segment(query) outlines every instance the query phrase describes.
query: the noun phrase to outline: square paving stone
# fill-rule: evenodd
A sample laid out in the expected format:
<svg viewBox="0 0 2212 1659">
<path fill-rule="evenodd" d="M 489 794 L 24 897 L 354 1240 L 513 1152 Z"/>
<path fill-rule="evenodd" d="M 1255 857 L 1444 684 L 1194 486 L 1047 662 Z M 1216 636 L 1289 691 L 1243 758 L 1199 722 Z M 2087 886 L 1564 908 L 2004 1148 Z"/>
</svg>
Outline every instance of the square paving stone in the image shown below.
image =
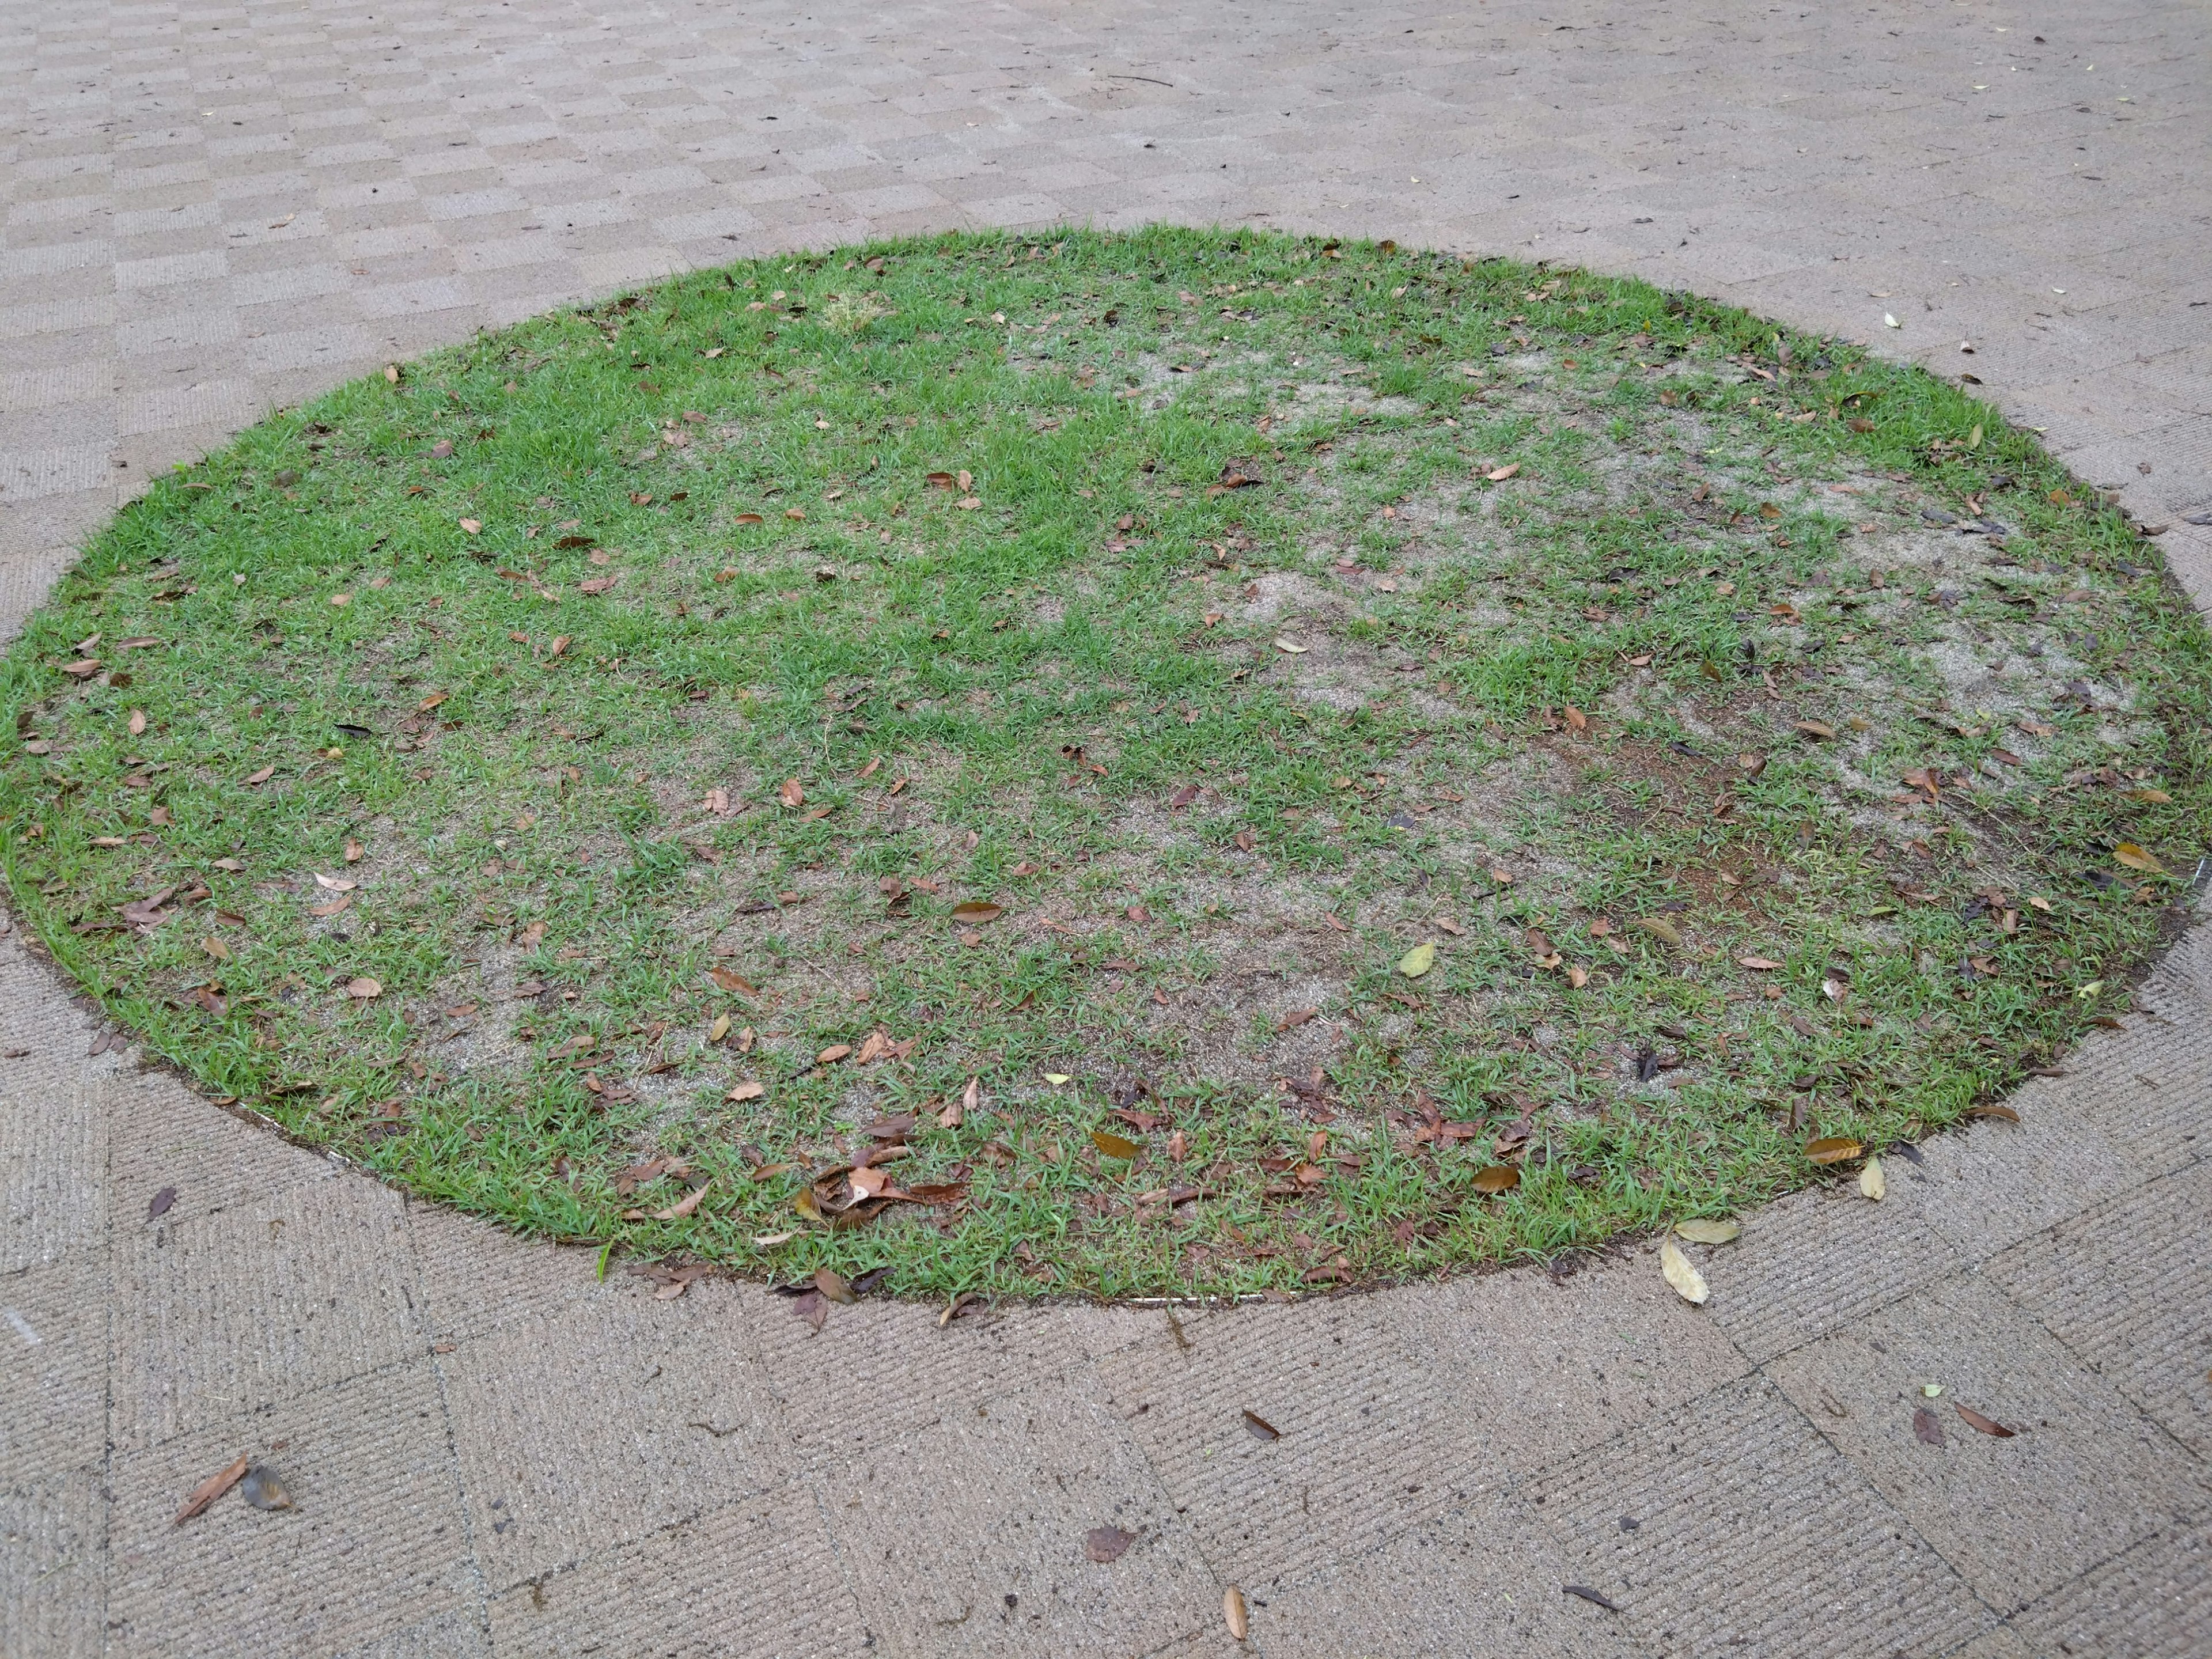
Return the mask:
<svg viewBox="0 0 2212 1659">
<path fill-rule="evenodd" d="M 1522 1492 L 1558 1536 L 1587 1584 L 1619 1603 L 1638 1650 L 1664 1656 L 1757 1655 L 1761 1659 L 1864 1659 L 1870 1653 L 1941 1654 L 1977 1636 L 1993 1621 L 1956 1573 L 1764 1377 L 1737 1382 L 1585 1452 L 1527 1483 Z"/>
<path fill-rule="evenodd" d="M 2007 1613 L 2177 1519 L 2212 1505 L 2212 1474 L 1993 1286 L 1970 1278 L 1937 1284 L 1774 1363 L 1768 1372 L 1797 1406 L 1993 1608 Z M 1973 1430 L 1958 1408 L 1973 1409 L 2016 1433 L 2004 1439 Z M 1918 1437 L 1929 1422 L 1940 1430 L 1940 1445 Z M 1943 1390 L 1932 1399 L 1922 1392 L 1931 1382 Z"/>
<path fill-rule="evenodd" d="M 436 1378 L 426 1360 L 412 1365 L 240 1413 L 118 1461 L 113 1471 L 112 1578 L 107 1613 L 112 1659 L 185 1659 L 197 1655 L 266 1654 L 311 1659 L 364 1647 L 440 1613 L 479 1604 Z M 244 1452 L 276 1470 L 295 1503 L 289 1510 L 257 1510 L 234 1488 L 181 1527 L 173 1522 L 187 1493 Z"/>
<path fill-rule="evenodd" d="M 2061 1340 L 2072 1352 L 2202 1457 L 2212 1462 L 2212 1163 L 2198 1163 L 2024 1242 L 1987 1264 L 1984 1273 Z"/>
<path fill-rule="evenodd" d="M 1104 1357 L 1098 1365 L 1109 1401 L 1143 1448 L 1218 1571 L 1253 1595 L 1301 1576 L 1327 1561 L 1367 1551 L 1410 1526 L 1508 1482 L 1492 1426 L 1444 1369 L 1414 1354 L 1390 1298 L 1356 1297 L 1181 1314 L 1182 1342 L 1155 1340 Z M 1248 1411 L 1279 1437 L 1255 1433 Z"/>
<path fill-rule="evenodd" d="M 1663 1279 L 1655 1246 L 1646 1244 L 1625 1261 L 1608 1261 L 1557 1281 L 1534 1269 L 1486 1274 L 1394 1292 L 1389 1298 L 1401 1308 L 1408 1345 L 1446 1386 L 1498 1427 L 1499 1455 L 1517 1474 L 1545 1468 L 1591 1443 L 1747 1373 L 1753 1368 L 1705 1312 L 1684 1302 Z"/>
<path fill-rule="evenodd" d="M 599 1280 L 595 1250 L 556 1245 L 549 1239 L 526 1237 L 487 1219 L 452 1211 L 436 1203 L 403 1196 L 403 1219 L 413 1263 L 412 1286 L 424 1330 L 434 1340 L 479 1334 L 532 1318 L 545 1318 L 586 1297 L 635 1291 L 638 1282 L 625 1273 Z"/>
<path fill-rule="evenodd" d="M 317 1164 L 315 1178 L 280 1188 L 265 1197 L 242 1194 L 218 1211 L 204 1212 L 182 1195 L 167 1216 L 118 1231 L 113 1244 L 113 1435 L 118 1448 L 135 1449 L 224 1417 L 375 1370 L 421 1352 L 422 1337 L 403 1284 L 406 1265 L 397 1195 L 359 1176 Z"/>
<path fill-rule="evenodd" d="M 106 1459 L 108 1428 L 108 1294 L 104 1263 L 77 1261 L 0 1278 L 0 1479 L 17 1483 L 70 1469 L 100 1468 Z"/>
<path fill-rule="evenodd" d="M 2068 1659 L 2203 1659 L 2212 1626 L 2212 1521 L 2200 1517 L 2192 1523 L 2169 1528 L 2043 1598 L 2014 1620 L 2038 1656 L 2068 1656 Z"/>
<path fill-rule="evenodd" d="M 891 1446 L 824 1469 L 815 1478 L 868 1628 L 897 1655 L 1147 1654 L 1221 1619 L 1221 1589 L 1138 1445 L 1089 1379 L 1054 1380 L 960 1411 Z M 1103 1564 L 1089 1559 L 1087 1536 L 1106 1527 L 1133 1535 L 1121 1555 Z"/>
<path fill-rule="evenodd" d="M 0 1490 L 0 1655 L 27 1659 L 96 1659 L 103 1651 L 102 1622 L 106 1613 L 107 1506 L 98 1471 L 75 1471 L 35 1479 L 10 1468 Z"/>
<path fill-rule="evenodd" d="M 808 1656 L 863 1652 L 871 1640 L 811 1489 L 799 1485 L 725 1507 L 508 1589 L 490 1604 L 492 1640 L 500 1659 L 562 1659 L 582 1653 L 653 1655 L 655 1659 L 808 1659 Z"/>
<path fill-rule="evenodd" d="M 481 1568 L 493 1592 L 785 1482 L 793 1466 L 739 1297 L 752 1289 L 698 1282 L 679 1300 L 655 1301 L 639 1280 L 551 1315 L 462 1340 L 435 1360 L 446 1377 L 468 1509 Z"/>
<path fill-rule="evenodd" d="M 1271 1659 L 1492 1659 L 1492 1656 L 1559 1656 L 1560 1659 L 1634 1659 L 1640 1650 L 1630 1639 L 1621 1614 L 1565 1592 L 1564 1585 L 1579 1581 L 1580 1572 L 1524 1502 L 1506 1493 L 1491 1493 L 1462 1509 L 1424 1521 L 1372 1552 L 1334 1565 L 1307 1581 L 1273 1593 L 1250 1609 L 1253 1639 Z"/>
</svg>

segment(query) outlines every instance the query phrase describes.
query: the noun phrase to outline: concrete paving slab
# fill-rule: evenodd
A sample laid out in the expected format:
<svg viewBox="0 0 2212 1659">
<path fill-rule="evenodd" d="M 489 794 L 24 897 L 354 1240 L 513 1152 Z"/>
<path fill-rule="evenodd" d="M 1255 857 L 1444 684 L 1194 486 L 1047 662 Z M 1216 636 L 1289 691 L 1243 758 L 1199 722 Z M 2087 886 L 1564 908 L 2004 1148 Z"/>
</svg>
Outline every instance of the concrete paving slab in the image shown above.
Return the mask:
<svg viewBox="0 0 2212 1659">
<path fill-rule="evenodd" d="M 108 1433 L 108 1310 L 106 1264 L 96 1258 L 0 1277 L 0 1468 L 12 1484 L 73 1470 L 98 1469 L 106 1462 Z"/>
<path fill-rule="evenodd" d="M 2212 1164 L 2200 1161 L 2024 1242 L 1984 1265 L 1984 1276 L 2065 1344 L 2080 1363 L 2096 1372 L 2200 1458 L 2212 1464 L 2212 1235 L 2203 1224 L 2212 1214 Z"/>
<path fill-rule="evenodd" d="M 1272 1659 L 1490 1659 L 1509 1656 L 1565 1659 L 1626 1659 L 1646 1650 L 1630 1638 L 1622 1615 L 1565 1590 L 1580 1577 L 1579 1565 L 1538 1523 L 1524 1502 L 1507 1493 L 1491 1493 L 1459 1510 L 1419 1522 L 1371 1552 L 1336 1563 L 1314 1577 L 1257 1601 L 1250 1610 L 1253 1641 Z"/>
<path fill-rule="evenodd" d="M 680 1302 L 654 1302 L 639 1280 L 607 1295 L 458 1343 L 435 1361 L 445 1379 L 477 1557 L 486 1582 L 495 1592 L 783 1482 L 795 1469 L 758 1355 L 758 1334 L 740 1312 L 746 1289 L 696 1284 Z"/>
<path fill-rule="evenodd" d="M 869 1629 L 882 1634 L 890 1652 L 907 1654 L 1149 1653 L 1220 1620 L 1222 1590 L 1195 1535 L 1103 1392 L 1087 1380 L 1051 1382 L 954 1414 L 887 1449 L 825 1469 L 818 1479 L 822 1501 Z M 1134 1534 L 1125 1552 L 1109 1563 L 1088 1559 L 1086 1536 L 1104 1527 Z"/>
<path fill-rule="evenodd" d="M 2212 1507 L 2212 1470 L 2187 1453 L 1991 1285 L 1965 1277 L 1931 1286 L 1777 1361 L 1768 1373 L 1827 1440 L 1849 1458 L 1993 1610 L 2008 1614 L 2078 1572 L 2083 1562 L 2106 1559 L 2174 1521 Z M 2006 1439 L 1975 1431 L 1960 1413 L 1965 1407 L 2015 1431 Z"/>
<path fill-rule="evenodd" d="M 222 1653 L 334 1655 L 391 1637 L 441 1612 L 482 1607 L 435 1377 L 426 1360 L 392 1371 L 270 1403 L 116 1461 L 108 1480 L 114 1498 L 109 1543 L 112 1559 L 106 1653 L 174 1659 Z M 262 1511 L 234 1489 L 182 1527 L 173 1520 L 188 1492 L 245 1452 L 276 1468 L 295 1502 L 291 1510 Z"/>
<path fill-rule="evenodd" d="M 2034 1653 L 2093 1659 L 2194 1659 L 2204 1650 L 2204 1632 L 2212 1627 L 2212 1522 L 2203 1520 L 2165 1529 L 2117 1558 L 2097 1566 L 2032 1607 L 2014 1621 Z"/>
<path fill-rule="evenodd" d="M 1497 1425 L 1402 1340 L 1404 1291 L 1337 1299 L 1304 1310 L 1298 1341 L 1287 1344 L 1267 1306 L 1182 1313 L 1182 1342 L 1152 1341 L 1103 1358 L 1097 1368 L 1107 1400 L 1145 1451 L 1216 1569 L 1252 1595 L 1303 1577 L 1327 1561 L 1362 1553 L 1414 1523 L 1504 1486 L 1509 1475 L 1498 1454 Z M 1279 1437 L 1266 1440 L 1245 1419 L 1249 1410 Z"/>
<path fill-rule="evenodd" d="M 652 1654 L 658 1659 L 796 1659 L 867 1651 L 875 1635 L 847 1585 L 814 1489 L 799 1484 L 717 1510 L 514 1587 L 490 1603 L 491 1650 L 501 1659 L 563 1659 L 580 1653 Z"/>
<path fill-rule="evenodd" d="M 1631 1636 L 1646 1653 L 1700 1656 L 1735 1652 L 1858 1659 L 1869 1650 L 1941 1653 L 1986 1630 L 1995 1620 L 1954 1571 L 1848 1462 L 1826 1444 L 1771 1382 L 1758 1377 L 1724 1386 L 1667 1418 L 1628 1431 L 1528 1482 L 1530 1501 L 1594 1587 L 1622 1607 Z"/>
<path fill-rule="evenodd" d="M 103 1652 L 106 1606 L 107 1504 L 97 1472 L 76 1471 L 36 1478 L 27 1469 L 0 1487 L 0 1654 L 38 1656 L 38 1659 L 94 1659 Z"/>
<path fill-rule="evenodd" d="M 1407 1341 L 1442 1388 L 1498 1430 L 1496 1443 L 1504 1464 L 1516 1474 L 1533 1474 L 1588 1446 L 1745 1375 L 1753 1368 L 1705 1313 L 1683 1302 L 1659 1273 L 1656 1245 L 1634 1246 L 1629 1261 L 1555 1279 L 1537 1270 L 1520 1270 L 1466 1278 L 1401 1297 Z"/>
</svg>

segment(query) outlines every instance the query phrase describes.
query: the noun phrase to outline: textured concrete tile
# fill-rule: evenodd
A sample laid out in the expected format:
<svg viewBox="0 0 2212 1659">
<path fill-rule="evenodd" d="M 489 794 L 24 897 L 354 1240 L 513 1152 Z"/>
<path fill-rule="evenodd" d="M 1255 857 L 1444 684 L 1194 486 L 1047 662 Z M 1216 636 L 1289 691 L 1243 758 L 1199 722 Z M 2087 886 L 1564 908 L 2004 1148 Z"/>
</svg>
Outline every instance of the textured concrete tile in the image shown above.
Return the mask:
<svg viewBox="0 0 2212 1659">
<path fill-rule="evenodd" d="M 10 1467 L 5 1484 L 0 1486 L 0 1654 L 32 1659 L 95 1659 L 103 1653 L 103 1622 L 106 1615 L 107 1505 L 97 1472 L 73 1472 L 35 1479 Z"/>
<path fill-rule="evenodd" d="M 1577 1569 L 1520 1498 L 1492 1492 L 1465 1507 L 1419 1523 L 1373 1552 L 1340 1561 L 1311 1579 L 1274 1593 L 1250 1608 L 1253 1640 L 1272 1659 L 1490 1659 L 1491 1656 L 1559 1656 L 1563 1659 L 1628 1659 L 1641 1650 L 1627 1638 L 1620 1614 L 1564 1592 L 1563 1585 L 1577 1580 Z"/>
<path fill-rule="evenodd" d="M 1674 1413 L 1590 1449 L 1528 1483 L 1523 1492 L 1559 1538 L 1585 1583 L 1622 1606 L 1632 1637 L 1644 1651 L 1668 1656 L 1732 1653 L 1863 1659 L 1871 1628 L 1880 1630 L 1881 1652 L 1941 1653 L 1978 1634 L 1992 1621 L 1965 1583 L 1769 1382 L 1756 1378 L 1729 1385 Z"/>
<path fill-rule="evenodd" d="M 1085 1364 L 1092 1354 L 1142 1328 L 1141 1323 L 1101 1310 L 1065 1306 L 1013 1309 L 968 1316 L 941 1328 L 937 1307 L 872 1301 L 832 1309 L 819 1334 L 792 1314 L 790 1302 L 748 1285 L 738 1290 L 781 1405 L 791 1447 L 805 1462 L 856 1455 Z"/>
<path fill-rule="evenodd" d="M 2012 1621 L 2037 1655 L 2080 1656 L 2081 1659 L 2202 1659 L 2212 1626 L 2212 1523 L 2201 1517 L 2191 1524 L 2172 1526 L 2047 1595 Z"/>
<path fill-rule="evenodd" d="M 1959 1267 L 1960 1255 L 1924 1220 L 1913 1184 L 1901 1176 L 1882 1205 L 1868 1203 L 1852 1188 L 1818 1188 L 1781 1200 L 1745 1218 L 1744 1235 L 1735 1243 L 1705 1251 L 1686 1246 L 1701 1262 L 1712 1291 L 1705 1310 L 1725 1334 L 1752 1359 L 1765 1361 Z M 1903 1160 L 1892 1161 L 1903 1172 L 1911 1167 Z"/>
<path fill-rule="evenodd" d="M 1105 1357 L 1098 1365 L 1108 1400 L 1143 1448 L 1216 1569 L 1251 1592 L 1301 1576 L 1328 1560 L 1367 1551 L 1413 1524 L 1504 1484 L 1494 1428 L 1440 1370 L 1413 1358 L 1383 1297 L 1354 1297 L 1281 1307 L 1262 1306 L 1181 1316 L 1184 1343 L 1158 1340 Z M 1272 1442 L 1255 1437 L 1243 1415 L 1249 1409 L 1281 1436 Z"/>
<path fill-rule="evenodd" d="M 105 1080 L 82 1066 L 92 1023 L 43 980 L 43 969 L 26 960 L 11 935 L 0 946 L 0 1042 L 30 1050 L 21 1060 L 0 1060 L 0 1273 L 9 1273 L 86 1255 L 104 1255 L 106 1215 Z"/>
<path fill-rule="evenodd" d="M 1394 1292 L 1389 1299 L 1402 1311 L 1407 1346 L 1431 1367 L 1437 1382 L 1496 1427 L 1498 1453 L 1515 1473 L 1530 1472 L 1747 1373 L 1752 1368 L 1704 1312 L 1683 1302 L 1658 1272 L 1656 1246 L 1647 1246 L 1627 1261 L 1608 1261 L 1557 1282 L 1534 1270 L 1489 1274 Z"/>
<path fill-rule="evenodd" d="M 459 1605 L 336 1655 L 332 1659 L 488 1659 L 492 1650 L 483 1605 L 471 1597 Z"/>
<path fill-rule="evenodd" d="M 433 1337 L 452 1339 L 557 1312 L 583 1297 L 611 1292 L 596 1277 L 596 1251 L 556 1246 L 545 1240 L 526 1238 L 491 1222 L 402 1195 L 403 1216 L 414 1261 L 413 1293 L 426 1332 Z M 634 1288 L 617 1279 L 613 1290 Z"/>
<path fill-rule="evenodd" d="M 962 1412 L 887 1449 L 826 1469 L 818 1478 L 823 1503 L 869 1626 L 901 1654 L 1146 1653 L 1220 1619 L 1220 1588 L 1133 1439 L 1089 1380 L 1054 1382 Z M 1086 1559 L 1085 1534 L 1109 1525 L 1136 1535 L 1125 1554 L 1109 1565 Z"/>
<path fill-rule="evenodd" d="M 107 1439 L 108 1307 L 106 1261 L 93 1255 L 0 1277 L 0 1469 L 10 1481 L 23 1481 L 73 1469 L 99 1468 L 105 1460 Z"/>
<path fill-rule="evenodd" d="M 658 1303 L 635 1280 L 556 1314 L 463 1340 L 438 1361 L 445 1374 L 481 1570 L 494 1592 L 783 1482 L 788 1474 L 774 1403 L 736 1290 L 698 1284 L 681 1300 Z"/>
<path fill-rule="evenodd" d="M 866 1651 L 873 1632 L 843 1578 L 814 1492 L 801 1485 L 724 1507 L 507 1590 L 492 1601 L 490 1613 L 494 1649 L 501 1659 L 562 1659 L 579 1653 L 652 1654 L 658 1659 L 790 1659 Z"/>
<path fill-rule="evenodd" d="M 2065 1343 L 2075 1355 L 2207 1462 L 2212 1462 L 2212 1234 L 2204 1224 L 2212 1213 L 2212 1163 L 2197 1163 L 2024 1242 L 1985 1265 L 1984 1275 Z"/>
<path fill-rule="evenodd" d="M 427 1360 L 390 1373 L 282 1401 L 118 1461 L 111 1477 L 113 1506 L 108 1652 L 117 1659 L 223 1654 L 335 1654 L 370 1645 L 442 1613 L 468 1608 L 477 1594 L 435 1380 Z M 244 1451 L 277 1470 L 295 1503 L 290 1510 L 259 1511 L 234 1490 L 181 1528 L 171 1522 L 185 1494 Z"/>
<path fill-rule="evenodd" d="M 175 1208 L 156 1221 L 118 1231 L 114 1246 L 112 1433 L 118 1448 L 140 1448 L 206 1424 L 378 1369 L 422 1351 L 422 1336 L 407 1298 L 398 1197 L 363 1178 L 325 1167 L 319 1179 L 280 1188 L 266 1196 L 242 1193 L 221 1208 L 204 1208 L 191 1191 L 181 1191 Z"/>
<path fill-rule="evenodd" d="M 1991 1285 L 1966 1278 L 1940 1283 L 1771 1364 L 1775 1382 L 1993 1608 L 2005 1613 L 2178 1518 L 2212 1507 L 2212 1472 L 2150 1424 Z M 1957 1413 L 1966 1406 L 2017 1431 L 2010 1439 L 1977 1433 Z M 1944 1439 L 1939 1447 L 1917 1438 L 1916 1412 L 1929 1411 Z M 1925 1398 L 1923 1383 L 1940 1385 L 1942 1396 Z"/>
</svg>

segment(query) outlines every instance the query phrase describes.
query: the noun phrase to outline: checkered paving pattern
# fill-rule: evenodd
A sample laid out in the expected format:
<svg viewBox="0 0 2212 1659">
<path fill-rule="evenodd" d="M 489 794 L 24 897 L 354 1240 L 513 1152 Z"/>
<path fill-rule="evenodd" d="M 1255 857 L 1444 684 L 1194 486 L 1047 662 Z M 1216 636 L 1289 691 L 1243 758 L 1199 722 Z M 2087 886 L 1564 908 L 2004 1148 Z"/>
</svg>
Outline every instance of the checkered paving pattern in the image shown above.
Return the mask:
<svg viewBox="0 0 2212 1659">
<path fill-rule="evenodd" d="M 678 1303 L 335 1170 L 114 1054 L 14 936 L 0 951 L 0 1656 L 983 1654 L 1218 1655 L 2197 1654 L 2212 1613 L 2212 1325 L 2205 1120 L 2212 1103 L 2212 939 L 2193 931 L 2144 989 L 2148 1012 L 2018 1096 L 2022 1125 L 1985 1124 L 1898 1163 L 1885 1204 L 1800 1194 L 1705 1261 L 1713 1304 L 1680 1304 L 1645 1253 L 1559 1281 L 1533 1272 L 1233 1313 L 1044 1307 L 939 1327 L 925 1309 L 841 1309 L 818 1336 L 754 1287 L 702 1283 Z M 658 3 L 0 0 L 0 635 L 14 628 L 92 530 L 157 471 L 346 378 L 550 307 L 730 258 L 943 228 L 1246 222 L 1628 271 L 1966 374 L 2149 525 L 2190 591 L 2211 601 L 2212 400 L 2212 12 L 2126 0 L 1803 7 L 1492 0 L 1384 4 Z M 232 1497 L 184 1529 L 169 1522 L 184 1491 L 247 1448 L 283 1470 L 297 1509 L 264 1515 Z M 1929 1380 L 2020 1431 L 1999 1441 L 1952 1419 L 1938 1446 L 1906 1430 Z M 1113 1524 L 1135 1540 L 1113 1564 L 1087 1559 L 1084 1534 Z M 1235 1584 L 1251 1614 L 1240 1644 L 1217 1609 Z M 1262 1444 L 1241 1426 L 1248 1406 L 1287 1431 Z"/>
</svg>

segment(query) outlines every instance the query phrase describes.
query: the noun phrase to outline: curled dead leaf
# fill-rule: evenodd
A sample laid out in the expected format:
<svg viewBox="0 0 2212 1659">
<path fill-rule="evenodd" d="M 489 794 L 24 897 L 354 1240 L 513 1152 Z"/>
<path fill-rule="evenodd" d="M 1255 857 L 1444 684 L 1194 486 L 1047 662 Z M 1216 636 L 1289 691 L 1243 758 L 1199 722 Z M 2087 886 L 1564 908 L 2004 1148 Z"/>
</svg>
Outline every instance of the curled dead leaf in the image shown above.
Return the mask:
<svg viewBox="0 0 2212 1659">
<path fill-rule="evenodd" d="M 1282 1438 L 1280 1431 L 1249 1408 L 1243 1408 L 1243 1418 L 1249 1432 L 1263 1442 L 1271 1442 Z"/>
<path fill-rule="evenodd" d="M 371 976 L 359 975 L 349 980 L 345 988 L 346 994 L 350 998 L 364 1000 L 376 1000 L 382 994 L 383 988 L 380 981 Z"/>
<path fill-rule="evenodd" d="M 1954 1402 L 1954 1407 L 1960 1416 L 1970 1427 L 1984 1435 L 1999 1438 L 2014 1437 L 2016 1432 L 1992 1419 L 1973 1409 Z"/>
<path fill-rule="evenodd" d="M 1495 1195 L 1515 1189 L 1520 1183 L 1520 1171 L 1510 1164 L 1493 1164 L 1480 1170 L 1474 1177 L 1473 1184 L 1476 1191 L 1485 1195 Z"/>
<path fill-rule="evenodd" d="M 245 1475 L 249 1467 L 249 1457 L 242 1453 L 234 1462 L 200 1483 L 189 1495 L 183 1506 L 173 1518 L 173 1525 L 179 1525 L 201 1513 Z"/>
<path fill-rule="evenodd" d="M 295 1506 L 289 1490 L 277 1474 L 265 1466 L 252 1466 L 248 1468 L 240 1483 L 240 1494 L 255 1509 L 271 1511 L 292 1509 Z"/>
<path fill-rule="evenodd" d="M 1816 1164 L 1826 1164 L 1849 1161 L 1862 1156 L 1864 1148 L 1858 1140 L 1843 1137 L 1822 1137 L 1809 1142 L 1805 1148 L 1805 1157 Z"/>
</svg>

